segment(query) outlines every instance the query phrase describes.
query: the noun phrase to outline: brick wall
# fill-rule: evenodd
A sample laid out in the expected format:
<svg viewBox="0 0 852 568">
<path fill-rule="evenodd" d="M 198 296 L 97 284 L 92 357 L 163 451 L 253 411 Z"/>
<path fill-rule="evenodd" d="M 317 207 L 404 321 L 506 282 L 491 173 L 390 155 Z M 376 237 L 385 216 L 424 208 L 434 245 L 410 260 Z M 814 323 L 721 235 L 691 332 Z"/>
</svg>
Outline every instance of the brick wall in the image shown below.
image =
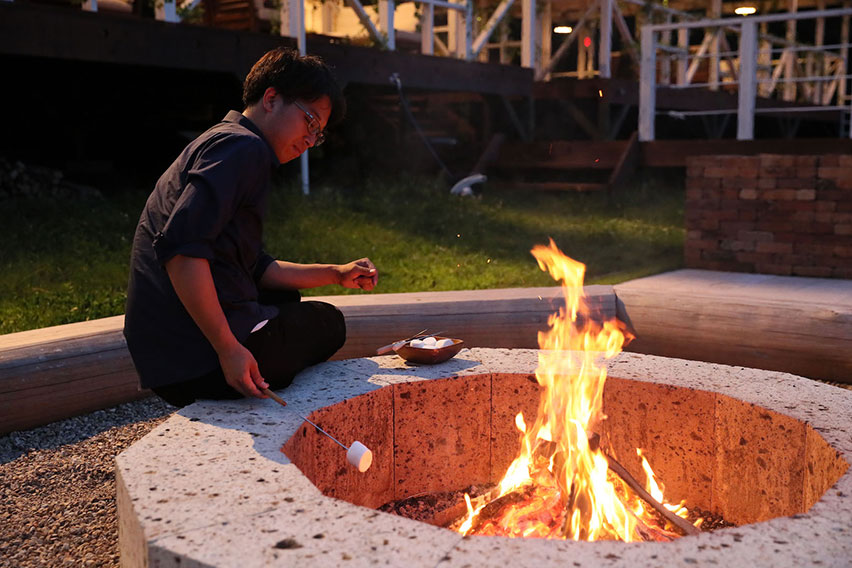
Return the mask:
<svg viewBox="0 0 852 568">
<path fill-rule="evenodd" d="M 821 277 L 852 278 L 852 155 L 797 156 L 785 155 L 761 155 L 757 156 L 696 156 L 687 159 L 686 228 L 685 258 L 687 267 L 713 270 Z"/>
</svg>

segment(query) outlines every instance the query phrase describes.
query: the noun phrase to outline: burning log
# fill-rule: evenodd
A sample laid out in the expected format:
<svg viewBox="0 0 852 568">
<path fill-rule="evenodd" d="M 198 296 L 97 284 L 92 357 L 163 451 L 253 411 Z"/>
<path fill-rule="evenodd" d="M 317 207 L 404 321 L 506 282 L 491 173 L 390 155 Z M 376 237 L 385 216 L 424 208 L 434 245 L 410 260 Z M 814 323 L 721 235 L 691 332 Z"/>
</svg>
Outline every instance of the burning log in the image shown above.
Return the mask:
<svg viewBox="0 0 852 568">
<path fill-rule="evenodd" d="M 448 528 L 459 523 L 466 515 L 468 511 L 466 501 L 461 501 L 452 506 L 436 513 L 428 523 L 437 526 Z M 471 499 L 471 504 L 474 510 L 480 506 L 491 501 L 499 497 L 499 486 L 487 493 Z"/>
<path fill-rule="evenodd" d="M 632 517 L 637 524 L 637 531 L 641 534 L 644 541 L 670 541 L 677 537 L 676 534 L 649 525 L 640 517 L 631 511 L 629 511 Z"/>
<path fill-rule="evenodd" d="M 592 434 L 589 438 L 589 447 L 594 451 L 599 451 L 606 460 L 610 471 L 619 478 L 644 501 L 665 519 L 685 535 L 699 534 L 701 530 L 668 509 L 651 495 L 622 465 L 600 447 L 600 435 Z M 471 499 L 471 506 L 473 510 L 481 509 L 473 520 L 467 534 L 474 534 L 481 525 L 491 519 L 499 516 L 506 507 L 528 499 L 532 491 L 532 486 L 525 486 L 502 496 L 499 495 L 499 487 L 487 493 Z M 574 515 L 587 513 L 589 509 L 588 503 L 583 504 L 586 498 L 578 493 L 576 482 L 572 482 L 570 488 L 563 493 L 565 502 L 565 513 L 559 533 L 565 539 L 570 533 L 570 526 Z M 429 524 L 457 530 L 467 517 L 468 507 L 466 502 L 461 502 L 435 514 Z M 628 508 L 630 514 L 636 522 L 638 531 L 646 541 L 670 541 L 677 535 L 666 530 L 649 525 Z M 580 526 L 585 526 L 588 519 L 582 519 Z M 549 446 L 548 442 L 543 442 L 542 446 Z"/>
<path fill-rule="evenodd" d="M 473 519 L 467 534 L 472 534 L 486 521 L 499 516 L 504 508 L 524 501 L 530 498 L 532 486 L 526 486 L 510 492 L 496 498 L 486 504 Z M 449 527 L 456 531 L 466 518 L 462 517 L 457 519 Z"/>
<path fill-rule="evenodd" d="M 565 518 L 562 526 L 561 533 L 564 539 L 568 537 L 575 504 L 577 495 L 577 490 L 576 483 L 572 481 L 565 509 Z"/>
<path fill-rule="evenodd" d="M 641 498 L 669 522 L 680 530 L 686 535 L 692 535 L 699 534 L 701 531 L 685 519 L 675 514 L 664 506 L 646 491 L 642 486 L 629 472 L 629 471 L 608 454 L 601 449 L 601 452 L 607 461 L 609 469 L 619 477 Z"/>
</svg>

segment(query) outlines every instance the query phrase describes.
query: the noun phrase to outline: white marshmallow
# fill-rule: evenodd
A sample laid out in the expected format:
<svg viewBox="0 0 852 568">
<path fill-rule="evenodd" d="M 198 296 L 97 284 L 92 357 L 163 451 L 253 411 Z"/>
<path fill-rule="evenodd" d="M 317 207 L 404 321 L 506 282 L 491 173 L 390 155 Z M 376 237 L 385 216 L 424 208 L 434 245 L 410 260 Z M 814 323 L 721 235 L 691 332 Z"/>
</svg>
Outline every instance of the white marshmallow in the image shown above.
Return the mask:
<svg viewBox="0 0 852 568">
<path fill-rule="evenodd" d="M 372 453 L 365 445 L 358 441 L 354 441 L 347 451 L 347 459 L 349 463 L 355 467 L 362 473 L 366 472 L 370 467 L 372 463 Z"/>
<path fill-rule="evenodd" d="M 448 338 L 438 340 L 436 344 L 436 348 L 441 348 L 450 346 L 454 344 L 453 340 Z"/>
<path fill-rule="evenodd" d="M 437 342 L 436 338 L 432 336 L 430 336 L 423 339 L 423 343 L 428 346 L 431 346 L 436 344 Z"/>
<path fill-rule="evenodd" d="M 424 344 L 422 340 L 418 339 L 415 339 L 409 342 L 409 346 L 415 348 L 424 348 Z"/>
</svg>

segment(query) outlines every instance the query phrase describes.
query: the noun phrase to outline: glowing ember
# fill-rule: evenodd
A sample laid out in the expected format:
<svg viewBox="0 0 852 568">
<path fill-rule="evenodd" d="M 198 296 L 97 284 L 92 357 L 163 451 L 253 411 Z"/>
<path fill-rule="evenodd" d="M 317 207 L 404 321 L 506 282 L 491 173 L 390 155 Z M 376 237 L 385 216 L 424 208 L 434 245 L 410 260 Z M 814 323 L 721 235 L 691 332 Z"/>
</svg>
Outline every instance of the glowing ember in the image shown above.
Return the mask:
<svg viewBox="0 0 852 568">
<path fill-rule="evenodd" d="M 520 454 L 511 464 L 490 501 L 475 506 L 466 494 L 468 516 L 457 530 L 463 534 L 497 535 L 515 537 L 563 538 L 577 540 L 667 540 L 677 536 L 638 498 L 622 480 L 611 472 L 606 456 L 597 446 L 597 433 L 602 419 L 602 397 L 606 374 L 605 361 L 618 354 L 629 335 L 617 320 L 600 323 L 594 321 L 584 300 L 583 282 L 585 266 L 563 255 L 551 240 L 549 246 L 537 246 L 531 251 L 541 267 L 562 283 L 566 305 L 548 319 L 549 330 L 539 333 L 540 354 L 536 377 L 543 390 L 536 418 L 529 426 L 521 413 L 516 416 L 516 425 L 522 434 Z M 662 491 L 646 459 L 641 456 L 648 478 L 646 490 L 659 501 L 663 503 Z M 684 518 L 687 510 L 681 506 L 666 506 Z"/>
</svg>

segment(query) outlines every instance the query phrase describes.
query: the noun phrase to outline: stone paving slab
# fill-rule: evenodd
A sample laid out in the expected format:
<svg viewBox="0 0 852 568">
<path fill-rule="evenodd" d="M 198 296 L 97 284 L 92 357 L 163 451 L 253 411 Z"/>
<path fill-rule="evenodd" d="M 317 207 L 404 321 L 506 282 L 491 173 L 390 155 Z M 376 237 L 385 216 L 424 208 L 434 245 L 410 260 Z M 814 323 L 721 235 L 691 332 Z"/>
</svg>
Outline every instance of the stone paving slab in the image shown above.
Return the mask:
<svg viewBox="0 0 852 568">
<path fill-rule="evenodd" d="M 579 543 L 478 537 L 463 539 L 455 533 L 323 496 L 281 450 L 281 445 L 302 427 L 302 419 L 268 399 L 220 402 L 202 401 L 180 411 L 116 458 L 119 483 L 118 499 L 122 561 L 126 566 L 325 566 L 354 565 L 426 566 L 505 565 L 511 562 L 519 566 L 675 566 L 727 564 L 734 566 L 849 566 L 852 554 L 852 473 L 848 470 L 807 513 L 686 538 L 665 544 Z M 621 379 L 653 382 L 716 392 L 801 420 L 817 432 L 848 462 L 852 460 L 852 392 L 786 374 L 626 353 L 612 361 L 609 375 Z M 278 393 L 303 415 L 388 386 L 455 377 L 532 373 L 537 363 L 536 350 L 469 349 L 445 364 L 427 367 L 408 366 L 394 356 L 323 363 L 299 375 L 292 386 Z"/>
</svg>

